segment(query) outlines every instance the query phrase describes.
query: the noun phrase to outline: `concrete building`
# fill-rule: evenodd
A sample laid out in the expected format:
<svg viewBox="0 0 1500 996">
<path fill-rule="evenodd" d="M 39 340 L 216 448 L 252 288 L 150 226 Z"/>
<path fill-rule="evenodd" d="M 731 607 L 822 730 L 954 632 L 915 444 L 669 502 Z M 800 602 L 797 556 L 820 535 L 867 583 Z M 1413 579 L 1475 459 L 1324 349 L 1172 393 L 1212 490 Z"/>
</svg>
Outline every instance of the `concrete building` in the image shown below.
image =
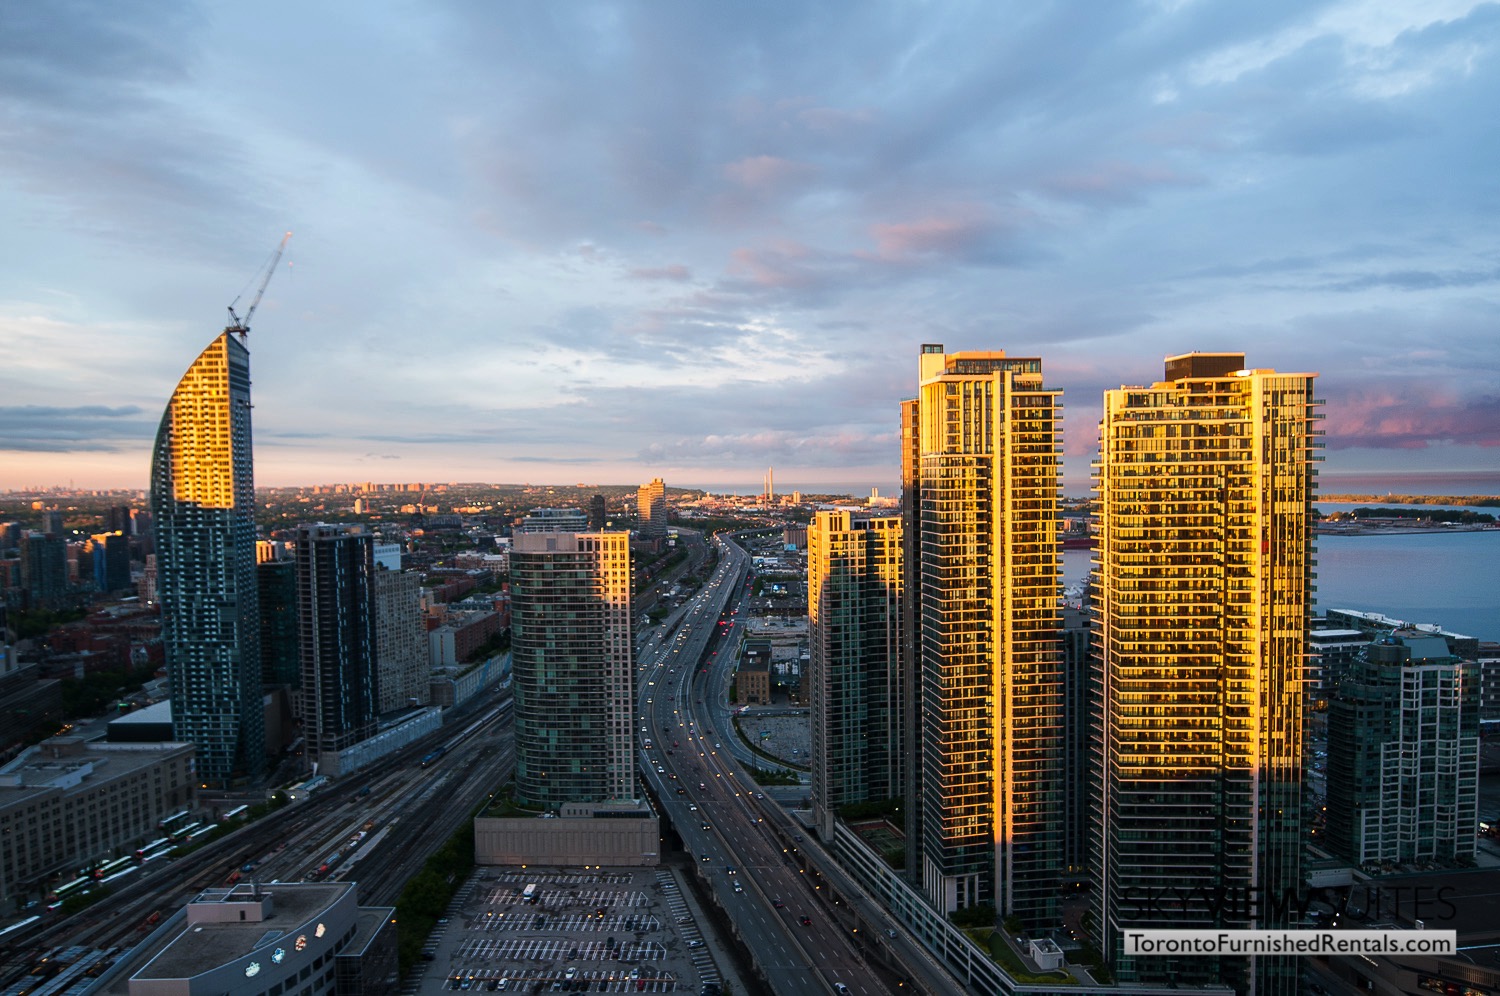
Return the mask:
<svg viewBox="0 0 1500 996">
<path fill-rule="evenodd" d="M 624 802 L 611 804 L 564 803 L 553 817 L 541 818 L 510 817 L 502 818 L 478 817 L 475 822 L 476 863 L 482 865 L 585 867 L 596 865 L 616 867 L 653 867 L 661 862 L 660 820 L 645 804 Z"/>
<path fill-rule="evenodd" d="M 810 705 L 812 774 L 811 795 L 815 819 L 825 840 L 833 839 L 833 821 L 839 808 L 854 803 L 900 798 L 905 781 L 906 752 L 903 731 L 902 673 L 904 669 L 902 520 L 895 516 L 867 518 L 844 512 L 818 512 L 807 530 L 809 669 L 804 685 Z"/>
<path fill-rule="evenodd" d="M 226 329 L 197 358 L 176 386 L 159 426 L 153 454 L 151 492 L 156 548 L 156 594 L 162 606 L 162 630 L 177 739 L 196 744 L 198 772 L 204 784 L 223 787 L 258 778 L 263 770 L 264 730 L 261 697 L 260 623 L 256 566 L 249 359 L 245 345 Z"/>
<path fill-rule="evenodd" d="M 1412 865 L 1420 862 L 1469 863 L 1475 858 L 1478 819 L 1479 693 L 1478 665 L 1458 659 L 1440 636 L 1399 629 L 1366 646 L 1333 692 L 1328 719 L 1327 848 L 1354 864 L 1374 869 L 1382 865 Z"/>
<path fill-rule="evenodd" d="M 919 396 L 903 408 L 903 469 L 908 536 L 906 589 L 914 606 L 913 669 L 921 681 L 908 743 L 921 742 L 915 804 L 920 807 L 919 854 L 923 892 L 940 912 L 993 903 L 998 913 L 1042 926 L 1055 920 L 1061 858 L 1062 701 L 1058 609 L 1060 591 L 1058 519 L 1061 430 L 1060 392 L 1044 386 L 1040 359 L 1008 357 L 1003 351 L 944 353 L 942 345 L 927 344 L 919 356 Z"/>
<path fill-rule="evenodd" d="M 375 586 L 372 536 L 343 526 L 318 524 L 299 528 L 295 533 L 302 713 L 307 755 L 325 774 L 339 775 L 338 754 L 374 734 L 379 697 L 375 639 Z"/>
<path fill-rule="evenodd" d="M 195 798 L 194 747 L 181 743 L 143 744 L 87 744 L 77 737 L 58 737 L 29 748 L 0 769 L 0 907 L 13 910 L 12 901 L 42 897 L 47 877 L 60 874 L 73 879 L 77 869 L 93 861 L 114 858 L 158 836 L 158 823 L 167 816 L 192 807 Z"/>
<path fill-rule="evenodd" d="M 667 508 L 665 487 L 662 478 L 656 478 L 638 488 L 637 501 L 638 532 L 641 538 L 647 540 L 656 540 L 665 536 L 667 525 Z"/>
<path fill-rule="evenodd" d="M 1314 374 L 1246 370 L 1242 353 L 1196 353 L 1167 358 L 1164 380 L 1148 387 L 1125 387 L 1105 392 L 1096 478 L 1098 528 L 1094 628 L 1099 703 L 1095 737 L 1100 749 L 1093 847 L 1097 941 L 1122 981 L 1250 986 L 1248 958 L 1133 957 L 1122 954 L 1122 933 L 1130 928 L 1275 928 L 1287 925 L 1271 898 L 1299 889 L 1302 878 L 1302 745 L 1306 698 L 1304 674 L 1313 577 L 1312 516 L 1318 443 Z M 1259 958 L 1255 992 L 1296 992 L 1295 959 Z M 1187 896 L 1167 911 L 1147 899 L 1168 882 Z"/>
<path fill-rule="evenodd" d="M 633 744 L 634 686 L 629 537 L 625 531 L 588 534 L 527 533 L 516 536 L 511 561 L 513 683 L 515 700 L 516 794 L 524 804 L 556 807 L 568 802 L 595 803 L 631 799 L 637 795 Z"/>
<path fill-rule="evenodd" d="M 375 608 L 375 633 L 378 687 L 380 694 L 378 711 L 383 714 L 410 707 L 426 705 L 431 701 L 429 676 L 430 670 L 427 637 L 422 619 L 421 602 L 421 576 L 414 572 L 403 572 L 377 568 L 374 574 Z"/>
<path fill-rule="evenodd" d="M 394 908 L 358 906 L 355 882 L 276 883 L 207 890 L 166 921 L 129 957 L 119 962 L 87 992 L 135 996 L 339 996 L 394 996 L 400 989 Z"/>
<path fill-rule="evenodd" d="M 525 516 L 520 526 L 516 528 L 516 533 L 584 533 L 588 527 L 588 516 L 580 510 L 569 508 L 536 508 Z"/>
</svg>

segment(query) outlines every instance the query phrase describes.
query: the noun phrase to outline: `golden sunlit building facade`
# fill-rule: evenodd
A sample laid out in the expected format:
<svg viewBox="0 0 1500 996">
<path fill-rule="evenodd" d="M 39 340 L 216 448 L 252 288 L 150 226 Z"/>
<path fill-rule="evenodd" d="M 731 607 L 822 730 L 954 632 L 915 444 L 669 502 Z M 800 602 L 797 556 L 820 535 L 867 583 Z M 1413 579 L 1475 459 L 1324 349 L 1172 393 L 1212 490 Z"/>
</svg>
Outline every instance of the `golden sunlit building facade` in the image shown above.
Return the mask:
<svg viewBox="0 0 1500 996">
<path fill-rule="evenodd" d="M 935 907 L 945 912 L 992 902 L 1000 916 L 1017 915 L 1027 924 L 1046 924 L 1055 919 L 1061 848 L 1062 661 L 1059 632 L 1060 544 L 1058 529 L 1061 427 L 1060 392 L 1044 386 L 1040 359 L 1008 357 L 1003 351 L 944 353 L 941 345 L 922 346 L 916 403 L 903 406 L 903 469 L 912 551 L 907 589 L 913 602 L 919 777 L 921 887 Z"/>
<path fill-rule="evenodd" d="M 1131 928 L 1274 928 L 1289 923 L 1282 901 L 1301 886 L 1304 675 L 1313 575 L 1313 516 L 1318 440 L 1314 374 L 1245 369 L 1243 353 L 1196 353 L 1168 358 L 1163 382 L 1105 392 L 1096 478 L 1098 539 L 1094 560 L 1095 808 L 1092 821 L 1096 932 L 1121 982 L 1225 983 L 1242 992 L 1295 992 L 1296 974 L 1286 960 L 1156 956 L 1137 959 L 1122 954 L 1122 933 Z"/>
<path fill-rule="evenodd" d="M 156 531 L 157 596 L 162 608 L 162 634 L 172 702 L 174 739 L 195 744 L 197 773 L 202 784 L 220 788 L 258 776 L 263 766 L 264 724 L 261 693 L 261 670 L 248 349 L 226 330 L 201 353 L 180 380 L 162 417 L 153 452 L 151 501 Z"/>
<path fill-rule="evenodd" d="M 903 590 L 902 519 L 898 516 L 865 517 L 838 511 L 816 512 L 807 534 L 810 667 L 807 679 L 812 729 L 812 804 L 821 834 L 831 841 L 835 814 L 841 806 L 899 798 L 904 791 L 906 755 L 903 728 Z"/>
</svg>

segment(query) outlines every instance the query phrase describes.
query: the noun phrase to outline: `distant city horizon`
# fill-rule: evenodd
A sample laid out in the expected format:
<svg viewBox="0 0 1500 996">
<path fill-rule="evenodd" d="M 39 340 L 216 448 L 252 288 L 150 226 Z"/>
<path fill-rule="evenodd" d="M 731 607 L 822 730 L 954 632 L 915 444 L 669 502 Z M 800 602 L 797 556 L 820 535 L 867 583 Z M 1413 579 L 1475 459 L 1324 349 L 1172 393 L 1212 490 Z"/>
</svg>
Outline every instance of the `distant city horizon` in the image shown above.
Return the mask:
<svg viewBox="0 0 1500 996">
<path fill-rule="evenodd" d="M 1394 471 L 1377 474 L 1366 471 L 1319 471 L 1319 494 L 1500 496 L 1500 469 L 1489 471 Z M 426 478 L 416 475 L 380 480 L 370 477 L 292 483 L 256 481 L 257 489 L 333 487 L 369 482 L 383 484 L 411 481 L 448 486 L 466 485 L 500 487 L 633 488 L 654 476 L 662 476 L 668 489 L 705 491 L 710 493 L 743 496 L 763 493 L 764 481 L 712 482 L 672 478 L 659 471 L 643 471 L 640 480 L 599 481 L 503 481 Z M 775 482 L 774 493 L 840 494 L 868 498 L 874 488 L 882 498 L 900 496 L 900 485 L 893 475 L 890 479 L 828 482 L 789 480 Z M 148 492 L 147 484 L 104 486 L 57 482 L 44 485 L 0 487 L 0 494 L 39 494 L 63 492 Z M 1071 498 L 1091 497 L 1090 484 L 1063 478 L 1063 496 Z"/>
</svg>

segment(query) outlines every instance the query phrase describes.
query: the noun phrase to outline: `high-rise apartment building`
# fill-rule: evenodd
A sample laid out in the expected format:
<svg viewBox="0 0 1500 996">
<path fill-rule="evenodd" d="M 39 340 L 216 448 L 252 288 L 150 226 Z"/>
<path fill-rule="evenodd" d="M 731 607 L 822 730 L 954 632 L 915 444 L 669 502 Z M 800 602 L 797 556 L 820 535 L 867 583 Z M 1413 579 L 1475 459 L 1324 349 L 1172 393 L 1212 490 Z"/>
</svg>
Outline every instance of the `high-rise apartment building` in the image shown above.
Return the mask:
<svg viewBox="0 0 1500 996">
<path fill-rule="evenodd" d="M 517 796 L 527 804 L 552 807 L 569 802 L 603 802 L 636 797 L 632 725 L 633 691 L 629 533 L 518 533 L 511 554 L 512 637 Z"/>
<path fill-rule="evenodd" d="M 294 560 L 266 558 L 257 564 L 260 629 L 261 679 L 263 686 L 298 689 L 301 681 L 301 638 L 298 617 L 297 565 Z"/>
<path fill-rule="evenodd" d="M 857 517 L 847 512 L 818 512 L 808 530 L 808 599 L 810 666 L 804 686 L 809 692 L 812 732 L 812 799 L 815 816 L 824 839 L 832 839 L 834 818 L 839 806 L 901 797 L 905 782 L 903 672 L 904 668 L 902 519 L 897 516 Z"/>
<path fill-rule="evenodd" d="M 379 711 L 381 714 L 431 703 L 430 674 L 427 632 L 423 623 L 421 608 L 421 574 L 401 571 L 397 569 L 384 569 L 378 564 L 374 575 L 376 650 L 379 692 Z"/>
<path fill-rule="evenodd" d="M 379 697 L 376 661 L 373 539 L 370 534 L 352 532 L 345 526 L 317 524 L 298 528 L 295 535 L 300 645 L 302 716 L 308 756 L 318 761 L 322 772 L 341 774 L 340 752 L 374 735 Z"/>
<path fill-rule="evenodd" d="M 667 508 L 665 487 L 662 478 L 655 478 L 650 483 L 639 486 L 637 496 L 638 531 L 642 539 L 657 539 L 665 536 L 667 525 Z"/>
<path fill-rule="evenodd" d="M 1312 520 L 1317 440 L 1313 374 L 1246 370 L 1242 353 L 1205 353 L 1169 357 L 1163 382 L 1105 392 L 1096 475 L 1098 539 L 1095 555 L 1096 774 L 1093 855 L 1099 945 L 1122 981 L 1220 982 L 1245 990 L 1253 975 L 1247 958 L 1135 957 L 1122 954 L 1122 933 L 1129 928 L 1273 928 L 1287 925 L 1279 901 L 1301 885 L 1304 685 L 1313 573 Z M 1257 992 L 1294 992 L 1296 979 L 1286 961 L 1261 958 L 1252 970 Z M 1152 901 L 1165 883 L 1175 887 L 1171 904 Z"/>
<path fill-rule="evenodd" d="M 1478 828 L 1479 707 L 1479 665 L 1456 657 L 1442 636 L 1413 630 L 1398 630 L 1367 645 L 1335 687 L 1328 709 L 1327 848 L 1356 865 L 1473 862 Z"/>
<path fill-rule="evenodd" d="M 30 531 L 21 538 L 19 548 L 20 581 L 27 607 L 33 609 L 58 609 L 67 602 L 71 592 L 68 564 L 68 544 L 60 535 Z"/>
<path fill-rule="evenodd" d="M 944 353 L 942 345 L 926 345 L 920 354 L 918 398 L 903 407 L 903 464 L 910 535 L 907 590 L 913 603 L 913 646 L 920 685 L 915 719 L 921 770 L 919 790 L 921 887 L 938 910 L 948 911 L 993 902 L 1000 916 L 1017 915 L 1026 923 L 1046 924 L 1055 918 L 1061 855 L 1062 674 L 1058 616 L 1060 587 L 1058 523 L 1061 431 L 1060 392 L 1044 386 L 1040 359 L 1008 357 L 1003 351 Z"/>
<path fill-rule="evenodd" d="M 162 633 L 171 693 L 175 739 L 195 744 L 197 771 L 204 785 L 219 786 L 260 775 L 263 765 L 264 731 L 260 678 L 258 591 L 256 569 L 249 359 L 245 345 L 226 330 L 201 353 L 179 381 L 160 423 L 153 452 L 151 501 L 156 543 L 156 595 L 162 606 Z"/>
</svg>

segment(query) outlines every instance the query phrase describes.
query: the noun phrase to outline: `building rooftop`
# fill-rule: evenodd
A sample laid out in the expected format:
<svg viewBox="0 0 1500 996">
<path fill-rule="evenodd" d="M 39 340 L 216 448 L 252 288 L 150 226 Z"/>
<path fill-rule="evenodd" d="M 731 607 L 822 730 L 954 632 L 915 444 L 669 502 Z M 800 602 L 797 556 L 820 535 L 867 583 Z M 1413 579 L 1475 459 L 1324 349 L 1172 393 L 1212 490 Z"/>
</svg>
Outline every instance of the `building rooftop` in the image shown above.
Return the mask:
<svg viewBox="0 0 1500 996">
<path fill-rule="evenodd" d="M 204 892 L 187 907 L 187 919 L 180 924 L 179 931 L 159 948 L 159 953 L 133 975 L 140 980 L 161 980 L 187 978 L 235 960 L 290 934 L 333 905 L 343 894 L 355 888 L 353 883 L 331 882 L 327 883 L 272 883 L 268 885 L 240 885 L 230 889 L 215 889 Z M 225 906 L 247 912 L 246 920 L 219 920 Z"/>
</svg>

